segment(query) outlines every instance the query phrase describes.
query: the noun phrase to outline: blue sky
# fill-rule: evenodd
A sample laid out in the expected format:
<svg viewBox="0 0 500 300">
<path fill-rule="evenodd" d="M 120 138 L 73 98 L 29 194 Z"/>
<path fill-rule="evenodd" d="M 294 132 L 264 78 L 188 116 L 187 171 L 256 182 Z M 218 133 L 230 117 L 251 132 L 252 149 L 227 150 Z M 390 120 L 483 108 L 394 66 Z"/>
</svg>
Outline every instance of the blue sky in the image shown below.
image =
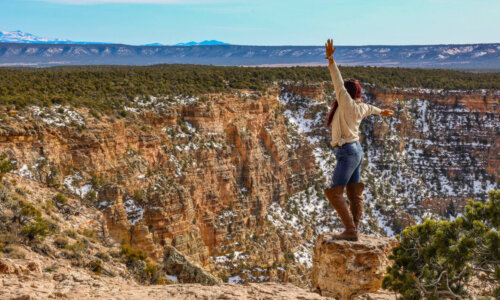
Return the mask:
<svg viewBox="0 0 500 300">
<path fill-rule="evenodd" d="M 89 41 L 143 44 L 156 42 L 167 44 L 214 39 L 234 44 L 251 45 L 323 45 L 326 39 L 332 37 L 337 45 L 391 45 L 500 42 L 500 0 L 311 0 L 307 1 L 291 0 L 137 0 L 0 0 L 0 30 L 6 31 L 21 30 L 43 37 L 68 39 L 75 41 Z"/>
</svg>

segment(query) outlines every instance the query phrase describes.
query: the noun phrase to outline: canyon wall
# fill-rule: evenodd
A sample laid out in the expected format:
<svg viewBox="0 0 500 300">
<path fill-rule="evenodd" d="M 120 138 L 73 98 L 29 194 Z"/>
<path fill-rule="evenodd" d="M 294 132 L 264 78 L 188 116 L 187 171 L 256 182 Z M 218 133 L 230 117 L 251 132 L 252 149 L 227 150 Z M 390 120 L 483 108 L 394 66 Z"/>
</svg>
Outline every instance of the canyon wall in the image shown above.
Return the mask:
<svg viewBox="0 0 500 300">
<path fill-rule="evenodd" d="M 162 256 L 164 246 L 171 245 L 202 266 L 209 268 L 209 257 L 244 249 L 243 243 L 252 234 L 264 234 L 265 212 L 271 202 L 283 203 L 285 197 L 305 189 L 308 179 L 315 174 L 314 160 L 310 160 L 312 148 L 305 143 L 290 145 L 283 117 L 278 112 L 280 103 L 275 92 L 264 96 L 244 92 L 234 95 L 209 95 L 210 99 L 136 99 L 134 107 L 126 107 L 130 115 L 120 119 L 103 116 L 92 116 L 84 109 L 73 111 L 62 107 L 40 108 L 32 107 L 22 112 L 4 111 L 7 120 L 0 125 L 1 152 L 6 152 L 16 165 L 21 175 L 79 196 L 100 208 L 106 217 L 107 232 L 118 241 L 126 242 L 158 259 Z M 276 257 L 282 256 L 279 242 L 274 244 Z M 272 263 L 279 258 L 269 258 Z"/>
</svg>

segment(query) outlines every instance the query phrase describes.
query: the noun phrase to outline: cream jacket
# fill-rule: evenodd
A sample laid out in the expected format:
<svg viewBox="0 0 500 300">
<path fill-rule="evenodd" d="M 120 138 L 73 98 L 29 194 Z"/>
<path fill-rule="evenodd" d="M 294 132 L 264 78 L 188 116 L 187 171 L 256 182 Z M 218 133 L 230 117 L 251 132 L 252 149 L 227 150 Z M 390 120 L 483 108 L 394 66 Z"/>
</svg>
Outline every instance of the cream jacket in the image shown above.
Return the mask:
<svg viewBox="0 0 500 300">
<path fill-rule="evenodd" d="M 359 127 L 363 118 L 372 114 L 380 114 L 381 110 L 374 106 L 362 102 L 361 99 L 352 99 L 344 86 L 344 82 L 340 72 L 335 62 L 332 63 L 328 67 L 330 71 L 338 103 L 338 107 L 332 119 L 331 128 L 332 139 L 331 144 L 333 146 L 341 146 L 344 144 L 359 141 Z"/>
</svg>

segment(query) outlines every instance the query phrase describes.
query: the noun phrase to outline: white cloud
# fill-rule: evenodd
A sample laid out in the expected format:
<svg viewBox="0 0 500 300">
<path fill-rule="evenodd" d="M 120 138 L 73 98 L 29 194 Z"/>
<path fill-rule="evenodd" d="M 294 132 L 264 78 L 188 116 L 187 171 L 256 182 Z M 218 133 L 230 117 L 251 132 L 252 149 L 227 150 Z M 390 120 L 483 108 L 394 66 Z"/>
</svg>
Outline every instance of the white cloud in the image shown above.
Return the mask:
<svg viewBox="0 0 500 300">
<path fill-rule="evenodd" d="M 119 3 L 125 3 L 146 4 L 204 4 L 211 3 L 230 2 L 234 2 L 236 1 L 224 0 L 35 0 L 38 1 L 65 4 L 79 5 L 94 4 Z"/>
</svg>

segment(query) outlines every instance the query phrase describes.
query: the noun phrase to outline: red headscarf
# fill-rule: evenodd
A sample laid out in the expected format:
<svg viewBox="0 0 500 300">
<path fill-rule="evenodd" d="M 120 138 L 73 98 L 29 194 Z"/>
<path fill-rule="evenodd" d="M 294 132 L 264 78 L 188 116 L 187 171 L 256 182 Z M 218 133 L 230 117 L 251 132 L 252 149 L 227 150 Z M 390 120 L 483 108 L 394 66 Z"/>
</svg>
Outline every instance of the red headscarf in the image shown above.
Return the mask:
<svg viewBox="0 0 500 300">
<path fill-rule="evenodd" d="M 361 98 L 362 92 L 362 90 L 359 81 L 355 79 L 349 79 L 344 82 L 344 85 L 351 97 L 351 98 L 355 99 L 360 98 L 363 103 L 364 101 L 362 97 Z M 336 110 L 338 108 L 338 104 L 337 101 L 333 101 L 332 106 L 329 112 L 325 123 L 326 127 L 330 127 L 332 121 Z"/>
</svg>

